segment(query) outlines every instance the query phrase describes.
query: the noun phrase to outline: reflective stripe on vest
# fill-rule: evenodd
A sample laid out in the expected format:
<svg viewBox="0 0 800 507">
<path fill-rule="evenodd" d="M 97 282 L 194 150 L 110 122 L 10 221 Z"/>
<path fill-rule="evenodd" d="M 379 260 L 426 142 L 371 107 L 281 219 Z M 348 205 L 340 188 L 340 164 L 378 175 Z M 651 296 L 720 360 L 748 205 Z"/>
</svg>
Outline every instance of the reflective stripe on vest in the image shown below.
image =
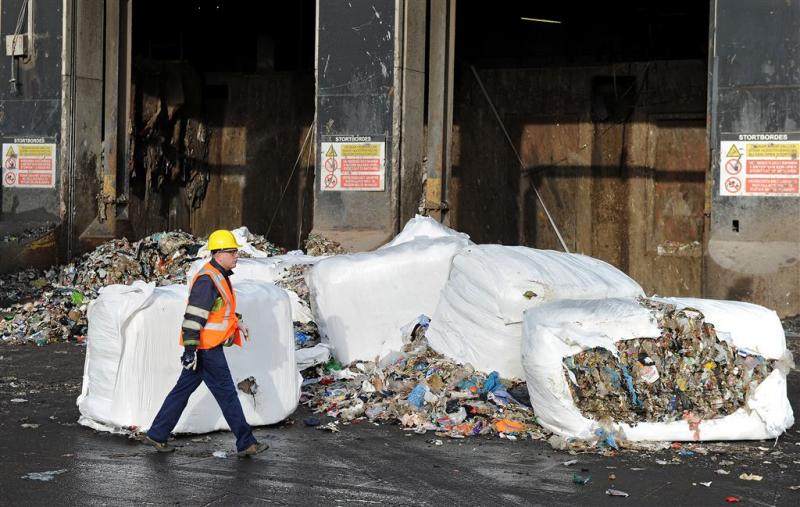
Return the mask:
<svg viewBox="0 0 800 507">
<path fill-rule="evenodd" d="M 232 288 L 227 283 L 221 272 L 208 263 L 195 275 L 189 286 L 190 292 L 193 285 L 200 276 L 209 276 L 214 284 L 220 297 L 223 301 L 223 307 L 216 311 L 210 311 L 206 323 L 200 331 L 199 349 L 208 349 L 224 343 L 229 339 L 233 337 L 233 343 L 242 346 L 238 331 L 238 320 L 235 313 L 236 301 Z"/>
</svg>

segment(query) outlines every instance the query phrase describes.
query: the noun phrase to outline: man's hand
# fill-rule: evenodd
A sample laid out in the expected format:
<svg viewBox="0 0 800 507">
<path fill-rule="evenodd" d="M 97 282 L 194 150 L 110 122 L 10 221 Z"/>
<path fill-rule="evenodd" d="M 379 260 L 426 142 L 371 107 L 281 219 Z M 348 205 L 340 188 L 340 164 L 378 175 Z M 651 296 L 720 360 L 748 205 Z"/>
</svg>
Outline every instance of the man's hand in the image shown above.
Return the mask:
<svg viewBox="0 0 800 507">
<path fill-rule="evenodd" d="M 196 347 L 190 346 L 184 347 L 184 351 L 181 357 L 181 362 L 184 369 L 189 370 L 195 370 L 197 365 Z"/>
</svg>

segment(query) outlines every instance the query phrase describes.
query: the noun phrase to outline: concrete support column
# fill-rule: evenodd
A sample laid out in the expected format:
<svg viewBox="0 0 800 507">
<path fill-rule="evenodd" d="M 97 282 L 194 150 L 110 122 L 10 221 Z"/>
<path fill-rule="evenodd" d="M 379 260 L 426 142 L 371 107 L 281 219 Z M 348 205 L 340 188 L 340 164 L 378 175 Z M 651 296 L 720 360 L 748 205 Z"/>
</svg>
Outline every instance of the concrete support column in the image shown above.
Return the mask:
<svg viewBox="0 0 800 507">
<path fill-rule="evenodd" d="M 448 179 L 450 175 L 452 134 L 453 130 L 453 90 L 456 0 L 432 0 L 430 4 L 428 98 L 428 117 L 425 207 L 429 210 L 431 216 L 445 223 L 449 223 L 447 216 Z"/>
</svg>

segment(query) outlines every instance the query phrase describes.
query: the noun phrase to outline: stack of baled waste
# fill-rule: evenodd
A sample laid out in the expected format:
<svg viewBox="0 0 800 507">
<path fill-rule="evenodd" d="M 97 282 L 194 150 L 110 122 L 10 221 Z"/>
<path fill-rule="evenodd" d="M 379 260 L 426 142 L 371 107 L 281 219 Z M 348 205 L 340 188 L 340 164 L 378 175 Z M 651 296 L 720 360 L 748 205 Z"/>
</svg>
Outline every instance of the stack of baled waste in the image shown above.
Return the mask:
<svg viewBox="0 0 800 507">
<path fill-rule="evenodd" d="M 402 347 L 402 329 L 421 315 L 431 315 L 435 309 L 448 276 L 453 257 L 460 251 L 471 244 L 467 236 L 439 224 L 429 218 L 417 217 L 409 222 L 401 233 L 388 245 L 372 252 L 333 256 L 320 261 L 309 270 L 306 279 L 310 292 L 312 310 L 322 338 L 333 347 L 333 355 L 344 365 L 356 360 L 374 360 Z"/>
<path fill-rule="evenodd" d="M 114 285 L 103 288 L 98 298 L 89 307 L 89 332 L 82 391 L 78 399 L 81 424 L 97 429 L 112 431 L 128 431 L 145 429 L 149 427 L 166 396 L 181 373 L 179 336 L 188 294 L 186 285 L 158 287 L 140 281 L 129 286 Z M 237 299 L 237 312 L 241 313 L 252 335 L 240 348 L 235 346 L 224 349 L 247 421 L 252 425 L 274 424 L 289 416 L 297 407 L 302 379 L 296 369 L 294 339 L 289 298 L 283 290 L 268 284 L 242 281 L 234 285 Z M 229 429 L 219 408 L 205 384 L 201 384 L 192 396 L 174 431 L 178 433 L 200 433 Z"/>
<path fill-rule="evenodd" d="M 750 303 L 683 298 L 585 300 L 564 300 L 551 302 L 526 310 L 523 328 L 523 362 L 533 409 L 543 427 L 566 439 L 594 440 L 606 438 L 633 441 L 677 441 L 775 439 L 795 422 L 787 394 L 786 377 L 793 363 L 778 316 L 772 311 Z"/>
<path fill-rule="evenodd" d="M 644 296 L 643 289 L 632 279 L 608 263 L 583 255 L 541 250 L 518 246 L 486 245 L 474 245 L 464 249 L 454 257 L 450 274 L 431 322 L 427 335 L 431 348 L 462 363 L 469 363 L 480 371 L 497 371 L 505 378 L 522 378 L 521 345 L 523 312 L 544 302 L 567 298 L 588 299 Z"/>
</svg>

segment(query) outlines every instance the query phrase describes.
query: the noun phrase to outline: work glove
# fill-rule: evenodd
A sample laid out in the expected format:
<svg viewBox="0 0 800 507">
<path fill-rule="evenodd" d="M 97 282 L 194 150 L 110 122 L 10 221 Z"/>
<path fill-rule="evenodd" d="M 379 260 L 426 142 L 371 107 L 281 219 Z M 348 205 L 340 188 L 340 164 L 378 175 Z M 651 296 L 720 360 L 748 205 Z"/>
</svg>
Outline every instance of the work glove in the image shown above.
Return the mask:
<svg viewBox="0 0 800 507">
<path fill-rule="evenodd" d="M 237 325 L 241 335 L 246 341 L 249 341 L 249 330 L 245 323 L 244 323 L 243 319 L 241 315 L 237 313 L 238 323 Z"/>
<path fill-rule="evenodd" d="M 249 330 L 245 324 L 241 321 L 239 321 L 238 326 L 240 332 L 242 337 L 247 341 L 249 341 Z"/>
<path fill-rule="evenodd" d="M 196 347 L 192 346 L 186 346 L 182 355 L 181 358 L 182 367 L 187 370 L 195 370 L 197 365 L 197 360 Z"/>
</svg>

